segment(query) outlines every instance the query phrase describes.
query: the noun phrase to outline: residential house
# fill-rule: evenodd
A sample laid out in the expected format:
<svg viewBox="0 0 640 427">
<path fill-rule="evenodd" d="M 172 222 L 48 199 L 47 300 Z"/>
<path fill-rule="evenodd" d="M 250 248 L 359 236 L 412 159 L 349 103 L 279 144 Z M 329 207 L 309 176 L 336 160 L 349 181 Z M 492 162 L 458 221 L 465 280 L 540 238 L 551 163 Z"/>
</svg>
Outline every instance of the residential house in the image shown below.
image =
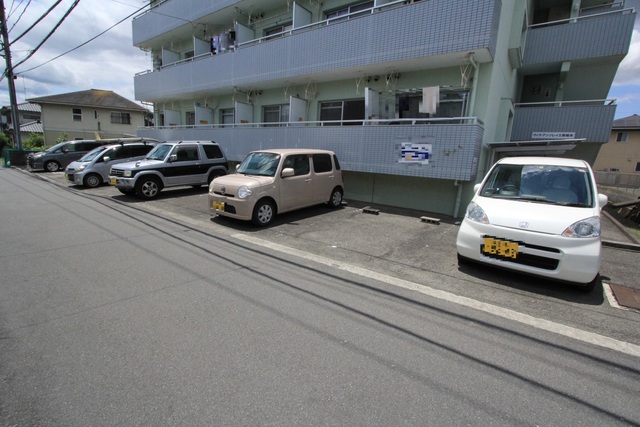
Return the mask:
<svg viewBox="0 0 640 427">
<path fill-rule="evenodd" d="M 17 105 L 18 114 L 18 118 L 20 125 L 20 130 L 21 140 L 23 141 L 30 137 L 33 134 L 43 134 L 43 128 L 41 120 L 41 108 L 39 104 L 25 102 Z M 11 106 L 1 108 L 0 114 L 3 132 L 7 133 L 10 139 L 13 140 L 13 131 L 14 129 L 12 121 Z"/>
<path fill-rule="evenodd" d="M 119 95 L 112 91 L 91 89 L 89 90 L 29 99 L 28 101 L 40 105 L 42 110 L 42 121 L 46 145 L 53 145 L 62 135 L 66 135 L 68 140 L 81 139 L 111 138 L 136 136 L 137 128 L 145 125 L 145 116 L 149 113 L 147 109 Z"/>
<path fill-rule="evenodd" d="M 593 163 L 601 145 L 607 142 L 617 105 L 606 98 L 619 65 L 628 52 L 637 12 L 620 1 L 598 0 L 412 0 L 326 0 L 322 1 L 258 0 L 167 0 L 150 3 L 150 9 L 133 19 L 133 45 L 150 52 L 154 64 L 134 77 L 136 100 L 154 104 L 155 126 L 142 127 L 137 135 L 162 139 L 202 139 L 218 141 L 232 161 L 240 161 L 251 149 L 309 147 L 335 150 L 343 167 L 347 199 L 409 208 L 461 217 L 475 185 L 498 157 L 529 154 L 577 157 Z"/>
<path fill-rule="evenodd" d="M 640 116 L 635 114 L 634 115 L 616 120 L 612 124 L 611 135 L 608 143 L 603 145 L 597 157 L 593 168 L 598 171 L 616 172 L 626 174 L 640 174 Z"/>
</svg>

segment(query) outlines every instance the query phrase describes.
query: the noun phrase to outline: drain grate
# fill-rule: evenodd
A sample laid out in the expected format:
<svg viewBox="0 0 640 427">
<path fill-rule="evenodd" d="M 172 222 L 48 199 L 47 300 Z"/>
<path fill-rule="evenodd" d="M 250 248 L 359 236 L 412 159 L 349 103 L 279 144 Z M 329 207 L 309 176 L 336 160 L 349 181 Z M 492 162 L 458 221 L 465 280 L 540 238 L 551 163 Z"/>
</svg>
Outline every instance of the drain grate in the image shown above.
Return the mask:
<svg viewBox="0 0 640 427">
<path fill-rule="evenodd" d="M 640 290 L 623 286 L 618 285 L 610 284 L 610 287 L 619 305 L 631 308 L 640 310 Z"/>
</svg>

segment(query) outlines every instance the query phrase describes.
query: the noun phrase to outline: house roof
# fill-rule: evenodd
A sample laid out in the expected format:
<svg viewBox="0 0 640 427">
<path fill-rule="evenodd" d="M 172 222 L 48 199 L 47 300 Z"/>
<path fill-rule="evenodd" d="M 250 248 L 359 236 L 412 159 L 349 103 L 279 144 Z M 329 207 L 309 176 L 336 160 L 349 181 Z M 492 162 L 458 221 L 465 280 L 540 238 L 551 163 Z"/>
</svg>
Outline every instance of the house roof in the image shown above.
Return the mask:
<svg viewBox="0 0 640 427">
<path fill-rule="evenodd" d="M 105 90 L 91 89 L 89 90 L 69 93 L 29 99 L 27 101 L 40 104 L 52 104 L 91 107 L 97 107 L 124 110 L 143 111 L 147 111 L 147 109 L 111 91 Z"/>
<path fill-rule="evenodd" d="M 613 121 L 612 128 L 617 129 L 640 129 L 640 116 L 636 114 Z"/>
<path fill-rule="evenodd" d="M 19 111 L 34 112 L 40 113 L 41 111 L 41 106 L 38 104 L 27 102 L 23 103 L 21 103 L 16 106 Z"/>
<path fill-rule="evenodd" d="M 38 120 L 39 121 L 34 121 L 21 124 L 20 128 L 20 132 L 39 133 L 44 133 L 44 130 L 42 122 Z M 10 123 L 7 128 L 8 131 L 12 131 L 14 127 Z"/>
</svg>

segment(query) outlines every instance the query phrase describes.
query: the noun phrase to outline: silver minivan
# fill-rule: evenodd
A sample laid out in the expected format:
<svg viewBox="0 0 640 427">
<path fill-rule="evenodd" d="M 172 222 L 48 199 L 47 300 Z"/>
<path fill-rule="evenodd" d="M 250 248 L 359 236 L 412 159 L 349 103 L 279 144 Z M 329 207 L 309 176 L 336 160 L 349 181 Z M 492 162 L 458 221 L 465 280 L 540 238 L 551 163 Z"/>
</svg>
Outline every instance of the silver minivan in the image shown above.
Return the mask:
<svg viewBox="0 0 640 427">
<path fill-rule="evenodd" d="M 65 170 L 65 177 L 73 184 L 93 188 L 109 182 L 108 178 L 111 167 L 116 164 L 143 159 L 156 145 L 158 141 L 143 138 L 141 142 L 126 142 L 124 140 L 117 144 L 108 145 L 99 147 L 91 151 L 78 160 L 70 163 Z"/>
</svg>

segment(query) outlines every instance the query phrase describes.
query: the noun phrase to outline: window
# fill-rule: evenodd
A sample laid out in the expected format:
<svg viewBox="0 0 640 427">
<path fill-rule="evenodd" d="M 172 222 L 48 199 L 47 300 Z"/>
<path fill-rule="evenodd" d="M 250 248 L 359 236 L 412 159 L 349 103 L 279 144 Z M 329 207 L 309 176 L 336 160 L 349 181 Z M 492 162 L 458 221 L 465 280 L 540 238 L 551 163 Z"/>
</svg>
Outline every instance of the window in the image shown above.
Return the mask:
<svg viewBox="0 0 640 427">
<path fill-rule="evenodd" d="M 199 160 L 198 147 L 194 145 L 178 145 L 175 150 L 173 154 L 176 154 L 177 162 Z"/>
<path fill-rule="evenodd" d="M 36 114 L 24 113 L 23 116 L 25 120 L 40 120 L 40 115 Z"/>
<path fill-rule="evenodd" d="M 263 106 L 263 123 L 285 123 L 289 121 L 289 105 L 288 104 L 284 105 Z M 268 126 L 278 126 L 276 125 L 265 125 Z"/>
<path fill-rule="evenodd" d="M 320 121 L 340 121 L 363 120 L 365 109 L 364 100 L 347 100 L 343 101 L 338 101 L 324 102 L 320 103 Z M 336 123 L 336 125 L 361 125 L 363 122 L 345 122 L 343 123 Z"/>
<path fill-rule="evenodd" d="M 195 125 L 195 112 L 186 112 L 185 117 L 185 121 L 186 125 L 191 126 Z"/>
<path fill-rule="evenodd" d="M 73 121 L 82 121 L 82 110 L 78 108 L 73 108 L 72 111 L 72 117 Z"/>
<path fill-rule="evenodd" d="M 618 132 L 617 135 L 616 142 L 627 142 L 628 140 L 628 132 Z"/>
<path fill-rule="evenodd" d="M 111 123 L 120 124 L 131 124 L 131 122 L 130 113 L 116 112 L 111 112 Z"/>
<path fill-rule="evenodd" d="M 422 90 L 417 90 L 412 93 L 405 93 L 397 95 L 396 102 L 396 106 L 398 114 L 398 118 L 404 119 L 409 118 L 436 118 L 463 117 L 465 116 L 467 101 L 467 91 L 440 91 L 439 99 L 439 103 L 435 114 L 421 113 L 421 105 L 423 101 Z"/>
<path fill-rule="evenodd" d="M 306 154 L 302 154 L 298 155 L 291 155 L 287 157 L 284 161 L 283 168 L 293 168 L 295 176 L 303 175 L 307 175 L 310 173 L 309 158 Z"/>
<path fill-rule="evenodd" d="M 293 28 L 291 23 L 289 23 L 285 25 L 281 25 L 274 27 L 265 30 L 264 34 L 267 40 L 268 40 L 284 36 L 283 32 L 289 31 Z"/>
<path fill-rule="evenodd" d="M 332 170 L 331 156 L 328 154 L 315 154 L 312 156 L 313 160 L 314 171 L 317 173 L 327 172 L 331 172 Z"/>
<path fill-rule="evenodd" d="M 206 157 L 210 159 L 215 159 L 224 157 L 223 156 L 222 151 L 218 145 L 214 145 L 204 144 L 202 146 L 205 152 Z"/>
<path fill-rule="evenodd" d="M 636 172 L 640 172 L 640 162 L 637 162 L 635 169 Z"/>
<path fill-rule="evenodd" d="M 370 9 L 374 7 L 374 1 L 367 1 L 354 4 L 350 6 L 334 10 L 325 14 L 325 18 L 334 22 L 343 20 L 348 19 L 352 16 L 358 12 L 364 11 Z"/>
<path fill-rule="evenodd" d="M 220 123 L 224 125 L 231 125 L 235 123 L 235 110 L 233 109 L 222 109 L 220 112 Z"/>
</svg>

